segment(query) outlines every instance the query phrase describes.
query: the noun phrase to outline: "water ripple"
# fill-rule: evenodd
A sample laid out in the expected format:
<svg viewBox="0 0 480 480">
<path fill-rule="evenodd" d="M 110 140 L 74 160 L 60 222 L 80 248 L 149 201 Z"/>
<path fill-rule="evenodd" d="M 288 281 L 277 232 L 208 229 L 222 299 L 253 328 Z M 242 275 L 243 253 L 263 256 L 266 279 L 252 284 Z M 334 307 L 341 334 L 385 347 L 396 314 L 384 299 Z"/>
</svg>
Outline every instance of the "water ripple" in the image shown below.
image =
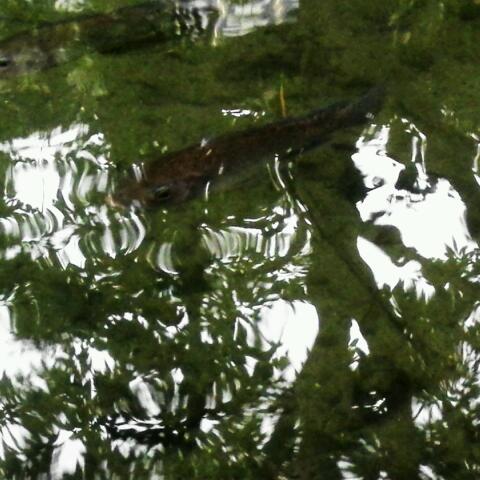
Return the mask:
<svg viewBox="0 0 480 480">
<path fill-rule="evenodd" d="M 61 265 L 65 267 L 69 264 L 84 266 L 86 258 L 106 254 L 112 257 L 137 250 L 144 238 L 146 230 L 140 218 L 134 212 L 124 215 L 110 211 L 102 202 L 110 183 L 108 154 L 110 150 L 101 133 L 90 133 L 87 125 L 75 124 L 65 130 L 56 128 L 48 132 L 36 132 L 25 138 L 16 138 L 0 145 L 0 150 L 10 156 L 12 163 L 7 172 L 5 180 L 6 201 L 12 213 L 0 219 L 0 225 L 7 237 L 20 239 L 23 249 L 30 252 L 33 258 L 46 257 L 52 253 L 56 255 Z M 96 195 L 103 199 L 100 205 L 95 204 Z"/>
</svg>

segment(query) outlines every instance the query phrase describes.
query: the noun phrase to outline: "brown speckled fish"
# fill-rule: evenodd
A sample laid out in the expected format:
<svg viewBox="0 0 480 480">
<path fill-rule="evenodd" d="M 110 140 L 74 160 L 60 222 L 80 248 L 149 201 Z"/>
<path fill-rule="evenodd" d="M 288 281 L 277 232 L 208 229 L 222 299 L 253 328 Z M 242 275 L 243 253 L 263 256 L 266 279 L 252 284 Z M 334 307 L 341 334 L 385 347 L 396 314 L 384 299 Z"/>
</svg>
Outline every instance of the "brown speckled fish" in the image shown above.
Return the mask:
<svg viewBox="0 0 480 480">
<path fill-rule="evenodd" d="M 137 181 L 133 180 L 109 199 L 109 204 L 123 206 L 133 202 L 146 207 L 166 206 L 179 203 L 203 194 L 208 183 L 217 180 L 221 176 L 231 175 L 245 170 L 250 166 L 275 155 L 280 156 L 301 151 L 326 141 L 331 133 L 347 127 L 364 124 L 382 106 L 384 94 L 383 88 L 377 87 L 353 103 L 337 103 L 301 117 L 285 119 L 269 124 L 223 135 L 209 141 L 167 154 L 145 166 L 143 179 Z"/>
</svg>

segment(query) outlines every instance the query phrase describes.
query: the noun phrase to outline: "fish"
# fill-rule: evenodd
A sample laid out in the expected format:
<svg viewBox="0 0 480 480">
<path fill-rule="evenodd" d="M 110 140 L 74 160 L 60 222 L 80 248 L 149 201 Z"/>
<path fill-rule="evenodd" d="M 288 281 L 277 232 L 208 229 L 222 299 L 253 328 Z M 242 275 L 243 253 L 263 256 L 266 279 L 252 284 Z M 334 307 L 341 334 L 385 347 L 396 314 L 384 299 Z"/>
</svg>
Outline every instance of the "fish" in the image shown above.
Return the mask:
<svg viewBox="0 0 480 480">
<path fill-rule="evenodd" d="M 385 89 L 378 85 L 354 102 L 338 102 L 300 117 L 288 118 L 264 125 L 222 135 L 209 141 L 204 141 L 177 151 L 165 154 L 153 161 L 147 162 L 139 179 L 131 180 L 117 191 L 107 197 L 107 202 L 112 206 L 124 207 L 130 205 L 136 205 L 147 208 L 164 207 L 182 203 L 205 193 L 207 186 L 213 184 L 221 177 L 236 175 L 243 173 L 263 160 L 276 156 L 280 159 L 295 155 L 328 141 L 332 133 L 338 130 L 364 124 L 378 112 L 383 104 Z"/>
<path fill-rule="evenodd" d="M 200 13 L 197 8 L 179 8 L 173 2 L 163 1 L 124 7 L 110 13 L 80 15 L 56 22 L 45 22 L 33 29 L 20 32 L 0 41 L 0 79 L 13 77 L 47 69 L 75 59 L 90 51 L 103 54 L 118 53 L 140 47 L 146 44 L 168 42 L 176 38 L 186 36 L 193 38 L 205 32 Z"/>
</svg>

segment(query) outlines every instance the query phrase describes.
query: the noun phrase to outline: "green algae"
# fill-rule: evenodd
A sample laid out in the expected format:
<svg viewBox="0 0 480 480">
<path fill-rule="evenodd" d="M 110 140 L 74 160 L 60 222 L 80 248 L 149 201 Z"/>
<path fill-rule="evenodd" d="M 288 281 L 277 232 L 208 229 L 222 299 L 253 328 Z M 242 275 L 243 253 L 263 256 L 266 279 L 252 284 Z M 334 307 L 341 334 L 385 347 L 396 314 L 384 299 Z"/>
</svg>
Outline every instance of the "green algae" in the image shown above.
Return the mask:
<svg viewBox="0 0 480 480">
<path fill-rule="evenodd" d="M 34 208 L 19 204 L 10 184 L 0 208 L 4 222 L 21 225 L 23 229 L 1 230 L 0 293 L 16 340 L 44 352 L 63 350 L 54 363 L 38 366 L 43 386 L 28 384 L 31 372 L 4 373 L 0 385 L 2 427 L 21 424 L 32 436 L 23 446 L 6 446 L 0 469 L 5 478 L 39 478 L 49 472 L 59 428 L 69 431 L 86 446 L 85 464 L 71 478 L 188 478 L 209 479 L 306 478 L 339 479 L 348 471 L 360 478 L 427 478 L 424 466 L 446 479 L 478 479 L 478 372 L 479 330 L 475 322 L 466 322 L 479 305 L 477 252 L 450 250 L 444 260 L 425 259 L 403 245 L 393 232 L 384 243 L 393 260 L 416 259 L 435 294 L 429 302 L 400 285 L 378 289 L 356 247 L 357 236 L 380 237 L 379 226 L 361 221 L 354 203 L 365 194 L 349 158 L 359 130 L 335 136 L 331 144 L 299 157 L 283 190 L 272 181 L 265 167 L 252 179 L 204 204 L 201 200 L 170 211 L 139 211 L 146 236 L 136 249 L 119 248 L 113 258 L 105 249 L 105 225 L 87 209 L 104 205 L 102 191 L 83 200 L 58 198 L 55 205 L 73 226 L 86 261 L 82 266 L 62 263 L 58 248 L 51 243 L 55 227 Z M 65 173 L 73 160 L 77 185 L 86 166 L 95 172 L 107 167 L 112 183 L 131 178 L 129 167 L 216 135 L 280 118 L 279 91 L 283 85 L 288 114 L 296 115 L 339 99 L 352 99 L 374 84 L 386 85 L 388 104 L 374 121 L 391 126 L 387 155 L 406 165 L 411 161 L 411 137 L 401 120 L 409 120 L 425 135 L 427 172 L 451 181 L 466 205 L 471 236 L 478 241 L 478 188 L 471 171 L 479 128 L 480 36 L 478 1 L 359 1 L 343 2 L 303 0 L 295 23 L 260 28 L 239 38 L 187 40 L 121 54 L 104 55 L 87 50 L 76 58 L 50 70 L 1 81 L 0 141 L 4 142 L 77 124 L 88 125 L 89 134 L 102 133 L 105 144 L 93 147 L 80 140 L 66 158 L 57 153 L 57 161 Z M 320 332 L 297 379 L 288 386 L 272 373 L 285 365 L 286 357 L 275 357 L 276 344 L 262 345 L 260 308 L 278 298 L 311 303 L 319 314 Z M 295 241 L 286 254 L 269 256 L 251 247 L 230 258 L 216 258 L 202 240 L 208 229 L 223 232 L 234 226 L 252 227 L 251 218 L 264 238 L 272 238 L 291 212 L 299 217 Z M 30 25 L 65 18 L 50 2 L 5 2 L 0 5 L 5 37 Z M 160 410 L 150 416 L 129 385 L 141 377 Z M 160 269 L 155 259 L 162 243 L 174 244 L 173 273 Z M 370 355 L 348 342 L 352 318 L 356 319 L 369 345 Z M 116 363 L 100 372 L 92 367 L 90 348 L 108 352 Z M 121 244 L 125 220 L 119 212 L 107 211 L 115 244 Z M 133 2 L 92 1 L 85 4 L 85 12 L 109 12 Z M 3 151 L 0 164 L 1 178 L 22 161 Z M 270 438 L 262 430 L 262 420 L 272 413 L 279 415 Z M 82 157 L 84 150 L 97 157 L 107 153 L 108 165 L 102 168 Z M 117 447 L 122 438 L 140 445 L 124 456 Z M 222 109 L 243 109 L 251 113 L 240 118 L 222 114 Z M 27 219 L 34 216 L 39 234 L 28 237 Z M 185 380 L 177 384 L 171 376 L 174 369 L 181 369 Z M 200 429 L 202 418 L 216 423 L 213 431 Z M 257 362 L 252 374 L 247 367 L 246 356 Z M 423 423 L 417 421 L 421 412 L 432 412 Z M 142 426 L 143 436 L 126 422 Z M 183 326 L 185 311 L 191 321 Z"/>
</svg>

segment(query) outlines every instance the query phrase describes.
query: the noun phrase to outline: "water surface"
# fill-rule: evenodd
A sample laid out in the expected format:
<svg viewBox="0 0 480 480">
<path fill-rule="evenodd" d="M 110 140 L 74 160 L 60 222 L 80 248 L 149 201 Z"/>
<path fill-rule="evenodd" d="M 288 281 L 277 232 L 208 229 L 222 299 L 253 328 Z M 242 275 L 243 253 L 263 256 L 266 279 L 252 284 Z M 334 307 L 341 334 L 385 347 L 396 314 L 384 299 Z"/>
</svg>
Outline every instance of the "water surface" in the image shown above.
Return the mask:
<svg viewBox="0 0 480 480">
<path fill-rule="evenodd" d="M 478 208 L 480 8 L 476 0 L 419 2 L 283 0 L 208 0 L 178 3 L 179 9 L 196 8 L 199 31 L 176 30 L 170 39 L 106 54 L 87 45 L 58 65 L 0 79 L 0 178 L 4 186 L 0 211 L 0 473 L 4 478 L 171 479 L 479 479 L 479 421 L 478 239 L 480 228 Z M 340 100 L 353 100 L 381 83 L 387 91 L 385 105 L 364 125 L 338 131 L 320 145 L 297 155 L 259 159 L 257 168 L 229 180 L 224 187 L 173 207 L 114 206 L 106 199 L 140 175 L 147 162 L 162 162 L 162 155 L 217 136 L 307 112 Z M 26 8 L 14 1 L 0 4 L 2 38 L 83 13 L 109 12 L 137 2 L 81 0 L 36 3 Z"/>
</svg>

